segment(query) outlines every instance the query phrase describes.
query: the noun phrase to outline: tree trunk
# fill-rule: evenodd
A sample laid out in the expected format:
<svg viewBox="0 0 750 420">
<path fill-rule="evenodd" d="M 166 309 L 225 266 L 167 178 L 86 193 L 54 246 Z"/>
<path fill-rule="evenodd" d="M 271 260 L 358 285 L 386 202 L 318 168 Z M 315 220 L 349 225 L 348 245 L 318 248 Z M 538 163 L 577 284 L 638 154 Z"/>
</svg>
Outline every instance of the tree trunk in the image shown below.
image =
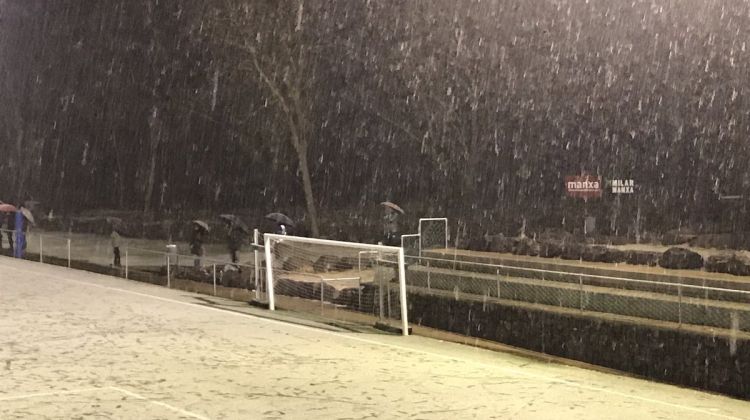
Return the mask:
<svg viewBox="0 0 750 420">
<path fill-rule="evenodd" d="M 144 198 L 144 213 L 147 213 L 151 211 L 151 207 L 155 180 L 156 172 L 157 155 L 161 132 L 159 128 L 159 121 L 158 108 L 154 106 L 149 122 L 150 128 L 149 132 L 150 140 L 150 156 L 149 169 Z"/>
<path fill-rule="evenodd" d="M 26 180 L 25 172 L 28 168 L 24 159 L 23 149 L 25 133 L 23 128 L 19 128 L 17 131 L 17 149 L 16 176 L 17 193 L 16 194 L 16 204 L 23 203 L 24 197 L 25 180 Z"/>
<path fill-rule="evenodd" d="M 313 237 L 318 237 L 320 236 L 316 206 L 313 193 L 308 161 L 306 140 L 298 140 L 296 149 L 298 156 L 299 166 L 302 176 L 303 185 L 308 215 L 310 219 L 311 233 Z"/>
</svg>

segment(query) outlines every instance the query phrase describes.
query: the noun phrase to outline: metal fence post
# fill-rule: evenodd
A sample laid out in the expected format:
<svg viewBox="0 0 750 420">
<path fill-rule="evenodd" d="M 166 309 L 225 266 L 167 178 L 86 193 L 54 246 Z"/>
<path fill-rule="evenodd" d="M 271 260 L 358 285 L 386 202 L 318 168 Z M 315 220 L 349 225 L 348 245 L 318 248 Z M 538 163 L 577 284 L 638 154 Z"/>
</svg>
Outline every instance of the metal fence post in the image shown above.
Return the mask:
<svg viewBox="0 0 750 420">
<path fill-rule="evenodd" d="M 399 285 L 400 291 L 399 296 L 402 326 L 402 335 L 407 336 L 409 335 L 408 320 L 408 316 L 406 280 L 406 269 L 404 251 L 402 247 L 398 252 L 398 269 Z"/>
<path fill-rule="evenodd" d="M 320 289 L 321 289 L 320 293 L 321 307 L 321 314 L 323 313 L 324 309 L 324 291 L 325 279 L 321 278 Z"/>
<path fill-rule="evenodd" d="M 259 229 L 254 229 L 253 237 L 254 251 L 254 272 L 255 288 L 255 292 L 256 300 L 260 300 L 260 277 L 259 254 L 258 250 L 259 242 Z"/>
<path fill-rule="evenodd" d="M 680 283 L 678 285 L 678 323 L 681 328 L 682 322 L 682 284 L 680 279 Z"/>
<path fill-rule="evenodd" d="M 266 278 L 267 286 L 266 290 L 268 297 L 269 310 L 275 310 L 275 302 L 273 278 L 273 264 L 271 248 L 271 244 L 270 237 L 266 235 L 264 242 L 264 249 L 266 261 Z"/>
<path fill-rule="evenodd" d="M 128 255 L 128 249 L 126 246 L 125 251 L 125 278 L 127 279 L 129 278 L 129 274 Z"/>
<path fill-rule="evenodd" d="M 391 301 L 390 286 L 390 282 L 386 282 L 386 286 L 387 306 L 387 318 L 390 319 L 392 318 L 391 311 L 392 306 Z"/>
<path fill-rule="evenodd" d="M 358 310 L 360 311 L 362 310 L 361 306 L 361 297 L 362 291 L 361 278 L 362 277 L 358 278 Z"/>
<path fill-rule="evenodd" d="M 40 234 L 39 239 L 39 262 L 42 263 L 43 263 L 43 235 Z"/>
<path fill-rule="evenodd" d="M 167 287 L 170 288 L 171 288 L 171 280 L 170 265 L 171 261 L 170 259 L 170 255 L 168 255 L 166 256 L 167 268 Z"/>
<path fill-rule="evenodd" d="M 67 240 L 67 258 L 68 268 L 71 268 L 71 240 L 69 237 Z"/>
<path fill-rule="evenodd" d="M 582 275 L 579 275 L 579 298 L 580 310 L 583 311 L 584 309 L 584 299 L 583 286 Z"/>
<path fill-rule="evenodd" d="M 431 289 L 431 277 L 430 262 L 428 259 L 427 264 L 427 288 L 429 292 Z"/>
<path fill-rule="evenodd" d="M 213 267 L 213 288 L 214 296 L 218 295 L 217 294 L 216 272 L 216 264 L 214 263 L 212 267 Z"/>
</svg>

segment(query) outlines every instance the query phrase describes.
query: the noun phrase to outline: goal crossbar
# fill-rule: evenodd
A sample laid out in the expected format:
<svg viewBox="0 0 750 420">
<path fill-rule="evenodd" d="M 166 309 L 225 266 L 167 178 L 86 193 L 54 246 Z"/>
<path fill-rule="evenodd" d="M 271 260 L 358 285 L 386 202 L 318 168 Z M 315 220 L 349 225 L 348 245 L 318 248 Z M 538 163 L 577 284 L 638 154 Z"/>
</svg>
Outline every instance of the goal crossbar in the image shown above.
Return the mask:
<svg viewBox="0 0 750 420">
<path fill-rule="evenodd" d="M 338 246 L 378 251 L 386 251 L 396 253 L 400 250 L 400 247 L 350 242 L 304 237 L 274 234 L 263 234 L 267 242 L 270 238 L 279 241 L 287 239 L 299 243 L 304 243 L 321 245 Z"/>
</svg>

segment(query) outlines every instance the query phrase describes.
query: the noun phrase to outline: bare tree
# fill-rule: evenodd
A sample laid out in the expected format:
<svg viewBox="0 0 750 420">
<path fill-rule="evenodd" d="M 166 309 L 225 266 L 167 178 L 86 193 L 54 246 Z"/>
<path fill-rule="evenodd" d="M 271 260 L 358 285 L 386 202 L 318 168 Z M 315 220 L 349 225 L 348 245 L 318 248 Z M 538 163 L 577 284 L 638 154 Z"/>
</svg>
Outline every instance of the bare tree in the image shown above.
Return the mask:
<svg viewBox="0 0 750 420">
<path fill-rule="evenodd" d="M 313 105 L 314 61 L 315 37 L 306 26 L 307 14 L 304 0 L 284 0 L 273 5 L 265 4 L 271 10 L 264 10 L 260 7 L 251 11 L 228 7 L 229 14 L 219 21 L 228 28 L 223 41 L 244 52 L 246 59 L 241 60 L 239 68 L 247 73 L 268 93 L 272 103 L 278 108 L 281 121 L 288 131 L 290 141 L 295 151 L 307 209 L 312 236 L 320 236 L 316 202 L 312 184 L 308 152 L 313 130 L 312 117 Z M 261 31 L 253 32 L 259 27 L 267 30 L 261 35 Z"/>
</svg>

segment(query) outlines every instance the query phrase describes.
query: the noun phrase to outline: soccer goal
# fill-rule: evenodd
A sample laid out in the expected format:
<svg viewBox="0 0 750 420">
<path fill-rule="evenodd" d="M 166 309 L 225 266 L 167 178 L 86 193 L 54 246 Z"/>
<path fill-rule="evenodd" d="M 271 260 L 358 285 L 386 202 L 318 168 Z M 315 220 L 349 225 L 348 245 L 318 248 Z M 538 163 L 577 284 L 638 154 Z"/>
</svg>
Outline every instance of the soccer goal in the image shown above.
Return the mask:
<svg viewBox="0 0 750 420">
<path fill-rule="evenodd" d="M 366 325 L 382 327 L 408 335 L 404 256 L 402 248 L 395 247 L 280 235 L 265 234 L 266 286 L 264 296 L 271 310 L 280 309 L 304 313 L 312 320 L 355 328 Z"/>
</svg>

